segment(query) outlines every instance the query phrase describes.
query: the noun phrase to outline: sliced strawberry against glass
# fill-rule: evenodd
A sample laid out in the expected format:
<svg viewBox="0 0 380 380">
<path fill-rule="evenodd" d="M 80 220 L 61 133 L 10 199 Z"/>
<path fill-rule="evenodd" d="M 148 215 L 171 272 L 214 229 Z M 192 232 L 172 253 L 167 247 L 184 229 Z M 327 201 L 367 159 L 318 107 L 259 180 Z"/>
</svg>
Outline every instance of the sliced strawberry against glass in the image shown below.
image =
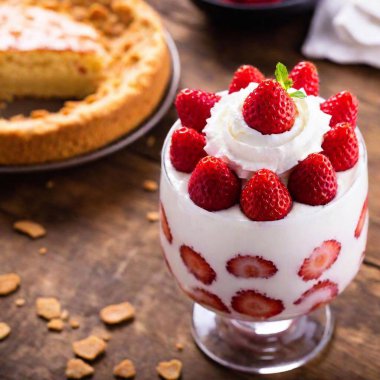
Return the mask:
<svg viewBox="0 0 380 380">
<path fill-rule="evenodd" d="M 299 299 L 294 302 L 295 305 L 304 305 L 308 312 L 311 312 L 317 309 L 317 308 L 326 304 L 333 300 L 338 294 L 338 285 L 330 280 L 325 280 L 317 283 L 311 288 L 303 293 Z"/>
<path fill-rule="evenodd" d="M 227 271 L 233 275 L 240 278 L 269 278 L 273 276 L 277 273 L 278 269 L 272 261 L 267 260 L 260 256 L 246 255 L 238 255 L 227 262 L 226 267 Z"/>
<path fill-rule="evenodd" d="M 281 300 L 271 298 L 264 294 L 262 294 L 255 290 L 241 290 L 236 293 L 233 297 L 231 303 L 232 308 L 237 312 L 244 315 L 257 319 L 267 319 L 275 316 L 279 314 L 284 310 L 284 306 Z"/>
<path fill-rule="evenodd" d="M 171 244 L 173 240 L 173 237 L 171 231 L 166 214 L 163 204 L 160 201 L 160 213 L 161 227 L 164 234 L 169 243 Z"/>
<path fill-rule="evenodd" d="M 192 298 L 195 302 L 212 309 L 218 310 L 218 311 L 226 313 L 230 313 L 230 310 L 228 308 L 218 296 L 211 292 L 207 290 L 200 288 L 196 288 L 186 292 L 190 298 Z"/>
<path fill-rule="evenodd" d="M 359 219 L 357 225 L 355 229 L 355 238 L 357 238 L 358 239 L 361 235 L 365 222 L 368 210 L 368 194 L 364 202 Z"/>
<path fill-rule="evenodd" d="M 259 83 L 265 80 L 265 76 L 260 70 L 253 66 L 249 65 L 241 65 L 235 72 L 232 80 L 229 87 L 229 93 L 237 92 L 247 87 L 251 83 Z"/>
<path fill-rule="evenodd" d="M 201 254 L 197 252 L 192 248 L 186 245 L 182 245 L 180 248 L 180 254 L 183 262 L 191 274 L 192 274 L 200 281 L 206 285 L 212 284 L 216 279 L 217 275 L 210 265 Z"/>
<path fill-rule="evenodd" d="M 179 119 L 181 120 L 182 126 L 195 129 L 196 131 L 201 132 L 206 125 L 206 121 L 211 115 L 211 110 L 216 103 L 222 98 L 219 95 L 212 93 L 199 90 L 189 89 L 184 89 L 177 95 L 175 103 Z"/>
<path fill-rule="evenodd" d="M 340 253 L 341 249 L 341 243 L 335 240 L 326 240 L 319 246 L 315 248 L 310 256 L 304 260 L 303 264 L 299 270 L 298 275 L 305 281 L 313 280 L 317 279 L 336 262 Z"/>
</svg>

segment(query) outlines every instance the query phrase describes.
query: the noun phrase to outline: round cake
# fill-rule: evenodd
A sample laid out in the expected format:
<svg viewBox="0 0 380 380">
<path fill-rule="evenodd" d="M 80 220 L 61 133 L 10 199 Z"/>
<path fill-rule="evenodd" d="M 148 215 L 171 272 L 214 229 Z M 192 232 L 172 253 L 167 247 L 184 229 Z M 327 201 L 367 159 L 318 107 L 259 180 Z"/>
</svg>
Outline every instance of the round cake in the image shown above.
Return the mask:
<svg viewBox="0 0 380 380">
<path fill-rule="evenodd" d="M 165 40 L 165 33 L 158 14 L 142 0 L 103 0 L 99 3 L 88 0 L 27 0 L 19 1 L 0 0 L 0 82 L 1 86 L 0 99 L 10 99 L 19 97 L 58 98 L 69 99 L 58 112 L 52 113 L 45 110 L 34 110 L 28 115 L 19 115 L 6 119 L 0 119 L 0 165 L 19 165 L 43 163 L 62 160 L 95 150 L 121 137 L 135 128 L 152 113 L 161 100 L 170 79 L 171 67 L 170 55 Z"/>
</svg>

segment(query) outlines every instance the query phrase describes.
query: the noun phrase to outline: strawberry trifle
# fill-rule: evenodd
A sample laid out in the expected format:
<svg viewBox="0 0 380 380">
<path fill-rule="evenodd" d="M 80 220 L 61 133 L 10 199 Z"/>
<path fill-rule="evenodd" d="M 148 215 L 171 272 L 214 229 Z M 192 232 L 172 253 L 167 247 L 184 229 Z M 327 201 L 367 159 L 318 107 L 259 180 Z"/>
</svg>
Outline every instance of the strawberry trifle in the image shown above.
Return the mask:
<svg viewBox="0 0 380 380">
<path fill-rule="evenodd" d="M 235 72 L 228 91 L 216 94 L 198 90 L 184 89 L 177 95 L 176 103 L 179 119 L 173 126 L 164 145 L 160 193 L 161 207 L 161 243 L 167 264 L 183 291 L 196 302 L 193 319 L 193 330 L 196 341 L 207 354 L 227 366 L 252 372 L 269 373 L 284 371 L 301 365 L 316 355 L 327 342 L 332 330 L 332 317 L 326 305 L 345 289 L 355 276 L 363 259 L 366 243 L 368 224 L 367 198 L 368 188 L 367 159 L 364 141 L 357 126 L 358 100 L 348 91 L 343 91 L 325 100 L 319 97 L 319 80 L 316 67 L 311 62 L 300 62 L 289 73 L 281 62 L 276 66 L 275 79 L 266 79 L 258 69 L 249 65 L 242 66 Z M 264 359 L 257 353 L 257 335 L 263 335 L 263 325 L 271 341 L 275 333 L 277 355 Z M 256 354 L 236 357 L 237 347 L 243 340 L 246 349 L 253 341 Z M 225 340 L 240 336 L 233 344 Z M 218 344 L 212 343 L 211 330 L 214 340 L 218 334 Z M 220 330 L 234 333 L 225 335 Z M 223 322 L 230 327 L 222 329 Z M 208 331 L 204 324 L 212 325 Z"/>
</svg>

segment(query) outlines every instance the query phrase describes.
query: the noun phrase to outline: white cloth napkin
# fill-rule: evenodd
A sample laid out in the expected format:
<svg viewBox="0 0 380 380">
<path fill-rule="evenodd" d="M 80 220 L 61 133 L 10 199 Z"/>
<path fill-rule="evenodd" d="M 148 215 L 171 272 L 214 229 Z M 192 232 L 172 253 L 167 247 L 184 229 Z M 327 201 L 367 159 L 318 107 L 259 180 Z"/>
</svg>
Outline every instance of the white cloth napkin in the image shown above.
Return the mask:
<svg viewBox="0 0 380 380">
<path fill-rule="evenodd" d="M 380 68 L 380 0 L 321 0 L 314 16 L 308 36 L 302 48 L 303 55 L 313 58 L 326 58 L 338 63 L 365 63 Z"/>
</svg>

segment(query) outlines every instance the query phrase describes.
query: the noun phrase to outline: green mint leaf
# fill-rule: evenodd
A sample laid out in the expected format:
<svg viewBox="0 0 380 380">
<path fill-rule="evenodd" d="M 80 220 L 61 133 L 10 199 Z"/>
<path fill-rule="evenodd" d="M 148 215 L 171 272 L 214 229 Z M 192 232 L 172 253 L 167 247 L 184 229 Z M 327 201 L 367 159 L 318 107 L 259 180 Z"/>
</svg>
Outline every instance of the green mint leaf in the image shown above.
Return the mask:
<svg viewBox="0 0 380 380">
<path fill-rule="evenodd" d="M 280 84 L 286 91 L 293 86 L 293 82 L 289 77 L 288 71 L 285 65 L 280 62 L 278 62 L 276 66 L 275 75 L 276 79 Z"/>
<path fill-rule="evenodd" d="M 306 96 L 304 92 L 300 91 L 296 91 L 294 92 L 290 94 L 289 93 L 290 97 L 295 98 L 302 99 L 306 98 Z"/>
</svg>

